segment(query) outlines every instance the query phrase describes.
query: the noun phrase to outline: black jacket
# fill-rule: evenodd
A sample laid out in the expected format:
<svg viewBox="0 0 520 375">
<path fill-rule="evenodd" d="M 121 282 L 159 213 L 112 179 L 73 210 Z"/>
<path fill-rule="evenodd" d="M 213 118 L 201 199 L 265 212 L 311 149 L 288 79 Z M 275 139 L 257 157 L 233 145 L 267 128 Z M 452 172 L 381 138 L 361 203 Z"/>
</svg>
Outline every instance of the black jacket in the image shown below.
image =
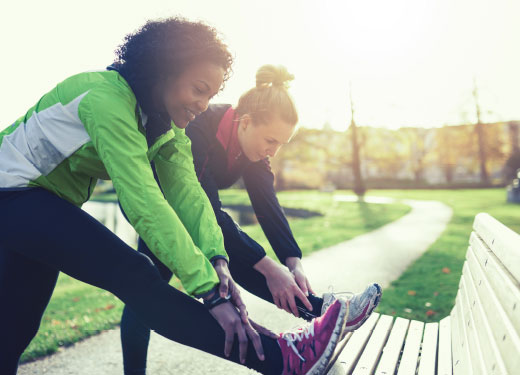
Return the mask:
<svg viewBox="0 0 520 375">
<path fill-rule="evenodd" d="M 232 163 L 229 162 L 229 152 L 233 147 L 228 143 L 232 139 L 226 134 L 223 141 L 222 130 L 225 125 L 222 119 L 231 106 L 222 104 L 209 105 L 208 110 L 196 117 L 186 128 L 186 133 L 191 140 L 195 169 L 200 182 L 211 202 L 218 222 L 223 232 L 225 247 L 232 263 L 234 258 L 251 267 L 265 256 L 265 250 L 244 232 L 240 228 L 222 208 L 218 190 L 229 187 L 242 177 L 258 220 L 266 236 L 279 259 L 284 264 L 287 257 L 301 257 L 301 251 L 294 238 L 284 213 L 278 201 L 274 188 L 274 177 L 267 159 L 256 162 L 251 162 L 242 154 L 232 158 Z M 219 138 L 217 136 L 220 126 Z"/>
</svg>

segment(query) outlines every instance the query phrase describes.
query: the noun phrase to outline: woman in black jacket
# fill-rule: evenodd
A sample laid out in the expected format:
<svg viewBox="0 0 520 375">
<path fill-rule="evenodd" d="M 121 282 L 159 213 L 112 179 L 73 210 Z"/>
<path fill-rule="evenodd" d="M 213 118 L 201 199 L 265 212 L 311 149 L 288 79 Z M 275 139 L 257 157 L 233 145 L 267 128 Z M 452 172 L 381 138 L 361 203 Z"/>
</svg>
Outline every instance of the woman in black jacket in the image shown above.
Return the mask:
<svg viewBox="0 0 520 375">
<path fill-rule="evenodd" d="M 287 90 L 287 82 L 294 78 L 283 66 L 264 65 L 257 71 L 256 86 L 242 95 L 236 108 L 226 104 L 209 105 L 208 109 L 191 121 L 185 132 L 191 140 L 196 174 L 211 203 L 224 236 L 225 247 L 229 257 L 229 269 L 234 280 L 250 292 L 298 317 L 310 320 L 321 315 L 338 296 L 328 292 L 322 297 L 315 296 L 301 263 L 301 252 L 274 191 L 274 178 L 268 159 L 274 156 L 283 144 L 288 143 L 293 135 L 298 118 L 295 106 Z M 282 265 L 269 258 L 262 247 L 244 232 L 222 208 L 218 191 L 234 184 L 242 176 L 257 218 L 265 234 Z M 121 323 L 121 332 L 125 369 L 125 374 L 145 374 L 149 329 L 137 320 L 132 311 L 125 307 Z M 346 331 L 351 331 L 359 327 L 368 317 L 379 301 L 381 290 L 377 284 L 372 284 L 363 292 L 350 299 L 350 311 L 347 321 Z M 149 250 L 143 240 L 139 239 L 138 250 L 149 256 L 158 268 L 164 279 L 169 280 L 172 274 Z"/>
</svg>

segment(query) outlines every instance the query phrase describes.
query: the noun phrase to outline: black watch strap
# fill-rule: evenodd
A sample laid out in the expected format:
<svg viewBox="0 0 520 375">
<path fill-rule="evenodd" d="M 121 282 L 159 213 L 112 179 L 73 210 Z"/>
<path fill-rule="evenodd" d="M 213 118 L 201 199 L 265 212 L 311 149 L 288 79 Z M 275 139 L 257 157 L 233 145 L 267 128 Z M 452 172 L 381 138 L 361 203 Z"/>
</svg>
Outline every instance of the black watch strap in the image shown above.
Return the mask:
<svg viewBox="0 0 520 375">
<path fill-rule="evenodd" d="M 225 303 L 229 301 L 231 297 L 231 294 L 228 294 L 225 298 L 221 297 L 217 290 L 210 299 L 203 299 L 203 302 L 206 308 L 209 310 L 221 304 Z"/>
</svg>

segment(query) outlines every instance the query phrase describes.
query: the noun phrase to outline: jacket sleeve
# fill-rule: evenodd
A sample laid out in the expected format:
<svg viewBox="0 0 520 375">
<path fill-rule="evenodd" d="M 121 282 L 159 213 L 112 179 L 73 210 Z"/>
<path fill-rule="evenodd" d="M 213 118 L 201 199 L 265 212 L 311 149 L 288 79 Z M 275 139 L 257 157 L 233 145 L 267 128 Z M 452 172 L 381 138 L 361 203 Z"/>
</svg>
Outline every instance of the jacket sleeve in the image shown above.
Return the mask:
<svg viewBox="0 0 520 375">
<path fill-rule="evenodd" d="M 222 204 L 219 198 L 218 187 L 211 170 L 207 165 L 211 143 L 200 130 L 195 127 L 191 127 L 189 135 L 192 143 L 192 149 L 195 167 L 200 183 L 209 199 L 213 208 L 215 216 L 223 234 L 225 247 L 231 262 L 236 262 L 251 267 L 263 258 L 266 254 L 263 247 L 245 233 L 222 208 Z"/>
<path fill-rule="evenodd" d="M 280 261 L 284 264 L 287 257 L 297 257 L 301 258 L 302 254 L 300 249 L 293 235 L 288 222 L 276 196 L 274 188 L 274 176 L 270 168 L 268 160 L 262 160 L 254 163 L 246 169 L 243 175 L 244 182 L 257 218 L 268 240 Z"/>
<path fill-rule="evenodd" d="M 174 128 L 175 137 L 161 148 L 154 160 L 156 172 L 163 192 L 169 204 L 176 212 L 196 245 L 209 260 L 220 258 L 227 259 L 222 232 L 217 222 L 211 205 L 196 176 L 194 167 L 190 140 L 182 129 Z"/>
<path fill-rule="evenodd" d="M 127 87 L 107 84 L 90 90 L 82 100 L 79 107 L 79 115 L 103 164 L 111 178 L 122 207 L 132 225 L 157 257 L 178 276 L 187 292 L 193 295 L 202 295 L 213 289 L 218 282 L 218 278 L 211 264 L 201 251 L 196 247 L 187 231 L 177 215 L 164 198 L 154 178 L 147 154 L 148 149 L 145 137 L 139 130 L 135 110 L 136 104 L 135 99 Z"/>
</svg>

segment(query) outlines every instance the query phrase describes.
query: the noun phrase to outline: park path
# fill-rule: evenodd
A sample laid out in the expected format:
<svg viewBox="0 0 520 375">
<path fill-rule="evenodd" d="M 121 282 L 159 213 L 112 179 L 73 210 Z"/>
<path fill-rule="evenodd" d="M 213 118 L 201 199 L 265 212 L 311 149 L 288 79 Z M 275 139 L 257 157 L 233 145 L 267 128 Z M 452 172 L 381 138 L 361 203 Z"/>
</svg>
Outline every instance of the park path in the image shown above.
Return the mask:
<svg viewBox="0 0 520 375">
<path fill-rule="evenodd" d="M 451 209 L 442 203 L 435 201 L 420 201 L 406 200 L 402 202 L 411 205 L 411 211 L 403 217 L 376 230 L 311 254 L 303 259 L 303 264 L 315 291 L 320 294 L 327 291 L 332 285 L 335 291 L 362 291 L 368 282 L 377 281 L 385 288 L 394 280 L 437 239 L 444 230 L 452 214 Z M 113 329 L 61 350 L 57 354 L 20 366 L 18 375 L 50 374 L 59 375 L 123 374 L 119 329 Z M 254 371 L 170 341 L 152 332 L 148 358 L 148 375 L 180 374 L 184 375 L 213 374 L 257 374 Z M 298 326 L 302 321 L 243 291 L 250 317 L 276 331 Z M 386 198 L 366 197 L 368 203 L 385 203 L 390 201 Z M 352 196 L 336 196 L 340 200 L 353 200 Z"/>
</svg>

